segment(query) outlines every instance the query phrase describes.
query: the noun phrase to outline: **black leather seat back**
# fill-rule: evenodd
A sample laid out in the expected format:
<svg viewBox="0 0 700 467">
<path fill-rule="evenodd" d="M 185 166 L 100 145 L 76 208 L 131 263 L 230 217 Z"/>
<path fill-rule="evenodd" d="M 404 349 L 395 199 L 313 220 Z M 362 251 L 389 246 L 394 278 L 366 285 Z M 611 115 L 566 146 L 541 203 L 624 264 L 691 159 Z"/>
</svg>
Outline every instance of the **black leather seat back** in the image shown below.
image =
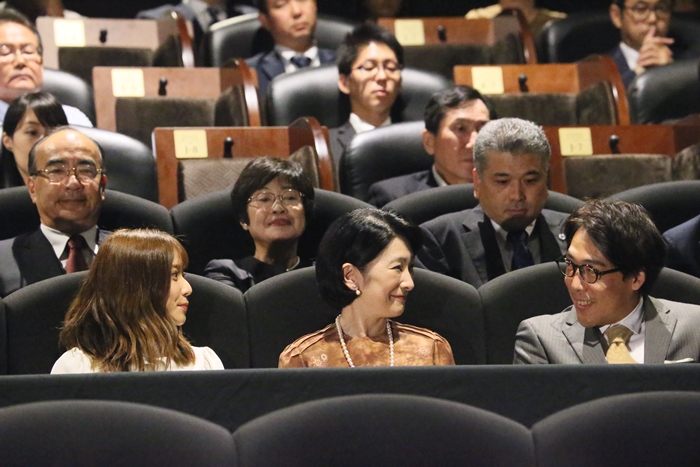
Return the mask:
<svg viewBox="0 0 700 467">
<path fill-rule="evenodd" d="M 77 108 L 83 112 L 90 120 L 94 125 L 96 122 L 96 115 L 92 87 L 80 78 L 64 71 L 44 68 L 43 73 L 43 84 L 42 89 L 54 95 L 61 104 L 72 106 Z"/>
</svg>

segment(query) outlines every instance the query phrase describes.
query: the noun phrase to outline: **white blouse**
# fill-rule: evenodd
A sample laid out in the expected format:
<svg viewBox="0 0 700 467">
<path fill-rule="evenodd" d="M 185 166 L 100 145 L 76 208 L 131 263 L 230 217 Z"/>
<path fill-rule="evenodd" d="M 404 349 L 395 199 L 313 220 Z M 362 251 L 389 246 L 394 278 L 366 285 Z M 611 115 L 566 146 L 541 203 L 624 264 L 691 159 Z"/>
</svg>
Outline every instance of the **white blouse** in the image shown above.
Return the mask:
<svg viewBox="0 0 700 467">
<path fill-rule="evenodd" d="M 101 372 L 92 368 L 92 363 L 91 358 L 78 348 L 74 347 L 64 353 L 56 362 L 51 370 L 51 374 L 65 374 L 90 373 Z M 195 356 L 195 362 L 186 366 L 182 366 L 172 363 L 167 369 L 163 368 L 164 371 L 187 371 L 210 370 L 224 370 L 222 362 L 213 350 L 208 347 L 196 347 L 192 346 Z"/>
</svg>

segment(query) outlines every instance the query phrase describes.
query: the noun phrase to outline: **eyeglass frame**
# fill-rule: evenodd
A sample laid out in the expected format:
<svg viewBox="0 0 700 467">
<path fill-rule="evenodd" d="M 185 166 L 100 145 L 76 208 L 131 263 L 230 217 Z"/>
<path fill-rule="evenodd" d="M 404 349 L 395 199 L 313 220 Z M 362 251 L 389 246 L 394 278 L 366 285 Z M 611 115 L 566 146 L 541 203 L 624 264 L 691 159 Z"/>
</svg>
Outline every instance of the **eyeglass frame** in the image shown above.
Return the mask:
<svg viewBox="0 0 700 467">
<path fill-rule="evenodd" d="M 274 197 L 274 199 L 269 206 L 270 207 L 264 205 L 260 206 L 253 206 L 262 209 L 268 209 L 274 206 L 275 202 L 279 201 L 282 206 L 286 208 L 294 207 L 298 205 L 303 204 L 303 200 L 305 196 L 302 192 L 296 189 L 292 188 L 287 188 L 289 189 L 284 189 L 282 193 L 278 195 L 275 194 L 270 191 L 261 191 L 256 195 L 254 194 L 249 197 L 246 204 L 250 204 L 253 202 L 259 202 L 253 198 L 255 198 L 259 196 L 264 194 L 268 194 Z M 295 192 L 299 194 L 299 198 L 298 202 L 290 205 L 286 204 L 283 198 L 284 194 L 290 192 Z"/>
<path fill-rule="evenodd" d="M 648 18 L 653 10 L 657 19 L 666 20 L 670 19 L 672 12 L 672 5 L 666 3 L 662 1 L 658 1 L 653 7 L 649 6 L 650 4 L 646 2 L 636 2 L 632 5 L 628 6 L 623 3 L 619 7 L 621 11 L 626 9 L 631 11 L 634 21 L 643 21 Z M 635 7 L 637 7 L 640 3 L 645 5 L 646 13 L 641 16 L 638 15 L 642 14 L 638 11 L 635 11 Z M 658 6 L 663 5 L 668 8 L 668 12 L 661 15 L 659 13 Z"/>
<path fill-rule="evenodd" d="M 618 267 L 604 271 L 601 271 L 589 264 L 578 265 L 564 256 L 562 256 L 555 261 L 560 271 L 565 277 L 573 278 L 578 271 L 581 280 L 588 284 L 594 284 L 599 281 L 602 276 L 616 272 L 621 272 L 621 268 Z M 595 280 L 591 282 L 586 279 L 582 271 L 587 267 L 595 273 Z M 569 264 L 572 266 L 573 274 L 571 275 L 566 274 Z M 563 269 L 562 267 L 562 262 L 566 265 Z"/>
<path fill-rule="evenodd" d="M 353 68 L 353 70 L 359 70 L 363 72 L 367 73 L 373 76 L 379 74 L 379 69 L 383 70 L 386 75 L 390 75 L 394 76 L 399 73 L 403 70 L 404 66 L 396 61 L 392 60 L 386 60 L 380 63 L 373 60 L 367 60 L 358 66 Z M 390 63 L 396 65 L 396 70 L 391 70 L 387 69 L 386 65 Z M 374 64 L 374 67 L 368 70 L 365 65 L 369 63 Z"/>
<path fill-rule="evenodd" d="M 17 57 L 17 51 L 25 60 L 32 61 L 39 63 L 42 62 L 43 54 L 43 49 L 40 44 L 36 46 L 29 43 L 19 45 L 3 43 L 4 44 L 0 44 L 0 51 L 3 47 L 7 47 L 10 51 L 6 54 L 0 53 L 0 61 L 5 61 L 9 62 L 14 61 Z M 24 49 L 28 47 L 32 47 L 36 50 L 32 53 L 25 53 Z"/>
<path fill-rule="evenodd" d="M 38 169 L 31 175 L 35 177 L 38 176 L 43 176 L 48 180 L 50 184 L 59 184 L 64 183 L 70 179 L 73 174 L 78 182 L 84 185 L 90 183 L 95 182 L 98 177 L 102 175 L 106 175 L 106 171 L 104 169 L 89 165 L 84 164 L 69 168 L 62 164 L 59 166 L 67 173 L 66 177 L 59 180 L 52 180 L 47 172 L 51 169 L 55 170 L 57 164 L 51 164 L 53 167 Z M 94 167 L 97 173 L 92 177 L 86 180 L 82 180 L 78 173 L 78 170 L 84 167 Z"/>
</svg>

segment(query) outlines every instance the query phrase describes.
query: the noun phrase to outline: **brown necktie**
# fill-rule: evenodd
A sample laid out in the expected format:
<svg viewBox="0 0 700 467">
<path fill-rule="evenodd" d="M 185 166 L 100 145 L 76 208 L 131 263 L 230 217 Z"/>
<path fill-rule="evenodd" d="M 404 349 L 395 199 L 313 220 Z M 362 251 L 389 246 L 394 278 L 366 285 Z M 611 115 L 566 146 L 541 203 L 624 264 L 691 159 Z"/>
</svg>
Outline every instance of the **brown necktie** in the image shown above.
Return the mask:
<svg viewBox="0 0 700 467">
<path fill-rule="evenodd" d="M 607 338 L 609 343 L 609 347 L 606 356 L 608 364 L 637 364 L 638 362 L 633 359 L 627 347 L 629 340 L 633 333 L 630 329 L 622 325 L 610 326 L 605 332 Z"/>
<path fill-rule="evenodd" d="M 70 237 L 67 246 L 69 248 L 69 252 L 65 268 L 67 273 L 71 273 L 83 271 L 88 269 L 83 253 L 83 249 L 87 246 L 84 238 L 80 235 L 75 235 Z"/>
</svg>

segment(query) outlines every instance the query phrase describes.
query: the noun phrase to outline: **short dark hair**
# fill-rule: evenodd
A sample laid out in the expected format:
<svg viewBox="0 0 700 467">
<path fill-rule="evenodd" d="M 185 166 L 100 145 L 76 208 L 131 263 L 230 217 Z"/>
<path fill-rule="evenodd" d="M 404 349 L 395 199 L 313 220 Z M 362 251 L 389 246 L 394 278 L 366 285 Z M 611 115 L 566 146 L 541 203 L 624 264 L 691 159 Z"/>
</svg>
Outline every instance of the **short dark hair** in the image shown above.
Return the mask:
<svg viewBox="0 0 700 467">
<path fill-rule="evenodd" d="M 366 266 L 371 262 L 396 238 L 404 240 L 414 256 L 422 244 L 420 228 L 410 223 L 394 211 L 374 208 L 359 208 L 343 215 L 331 224 L 320 243 L 316 260 L 316 275 L 321 297 L 328 305 L 339 310 L 350 304 L 358 296 L 344 285 L 342 265 L 349 262 L 364 273 Z"/>
<path fill-rule="evenodd" d="M 33 176 L 37 174 L 36 159 L 36 152 L 38 147 L 49 137 L 62 131 L 71 130 L 81 133 L 79 130 L 70 126 L 65 125 L 50 129 L 41 139 L 40 139 L 34 144 L 30 150 L 28 157 L 28 173 Z M 101 173 L 106 176 L 105 165 L 105 154 L 101 145 L 93 139 L 82 133 L 85 136 L 96 145 L 99 154 L 103 172 Z"/>
<path fill-rule="evenodd" d="M 493 120 L 497 118 L 492 103 L 487 99 L 477 90 L 471 87 L 462 85 L 458 85 L 450 88 L 437 91 L 431 96 L 424 112 L 424 120 L 426 130 L 433 134 L 438 134 L 440 124 L 449 110 L 461 107 L 467 102 L 475 100 L 481 100 L 486 106 L 489 112 L 489 119 Z"/>
<path fill-rule="evenodd" d="M 234 211 L 239 221 L 246 224 L 250 223 L 247 211 L 248 201 L 254 192 L 260 189 L 273 180 L 279 177 L 286 181 L 303 195 L 302 200 L 307 225 L 310 220 L 313 212 L 314 190 L 309 178 L 304 174 L 302 166 L 295 161 L 270 157 L 256 157 L 243 169 L 231 192 L 231 198 Z"/>
<path fill-rule="evenodd" d="M 3 132 L 12 137 L 16 130 L 19 123 L 28 110 L 32 110 L 36 116 L 38 121 L 46 128 L 54 128 L 68 125 L 67 117 L 61 105 L 52 94 L 44 91 L 39 91 L 22 95 L 11 102 L 5 115 L 3 126 Z"/>
<path fill-rule="evenodd" d="M 266 15 L 270 14 L 269 13 L 269 10 L 267 6 L 267 0 L 255 0 L 254 5 L 260 12 Z"/>
<path fill-rule="evenodd" d="M 40 35 L 35 25 L 23 14 L 12 8 L 5 8 L 0 11 L 0 26 L 4 23 L 10 22 L 18 24 L 31 30 L 36 37 L 38 45 L 38 51 L 40 55 L 43 55 L 43 47 Z"/>
<path fill-rule="evenodd" d="M 336 61 L 340 75 L 349 75 L 352 71 L 352 66 L 359 54 L 361 49 L 371 42 L 381 43 L 387 46 L 393 51 L 400 66 L 404 66 L 404 57 L 403 48 L 395 37 L 390 31 L 375 24 L 365 23 L 356 27 L 349 33 L 345 37 L 338 50 Z"/>
<path fill-rule="evenodd" d="M 641 272 L 645 272 L 645 281 L 640 290 L 641 295 L 647 295 L 654 284 L 665 262 L 666 245 L 660 233 L 647 212 L 642 206 L 624 201 L 591 200 L 575 210 L 568 218 L 562 228 L 569 246 L 574 235 L 580 229 L 584 229 L 596 248 L 611 262 L 614 267 L 619 268 L 625 278 L 634 276 Z"/>
</svg>

